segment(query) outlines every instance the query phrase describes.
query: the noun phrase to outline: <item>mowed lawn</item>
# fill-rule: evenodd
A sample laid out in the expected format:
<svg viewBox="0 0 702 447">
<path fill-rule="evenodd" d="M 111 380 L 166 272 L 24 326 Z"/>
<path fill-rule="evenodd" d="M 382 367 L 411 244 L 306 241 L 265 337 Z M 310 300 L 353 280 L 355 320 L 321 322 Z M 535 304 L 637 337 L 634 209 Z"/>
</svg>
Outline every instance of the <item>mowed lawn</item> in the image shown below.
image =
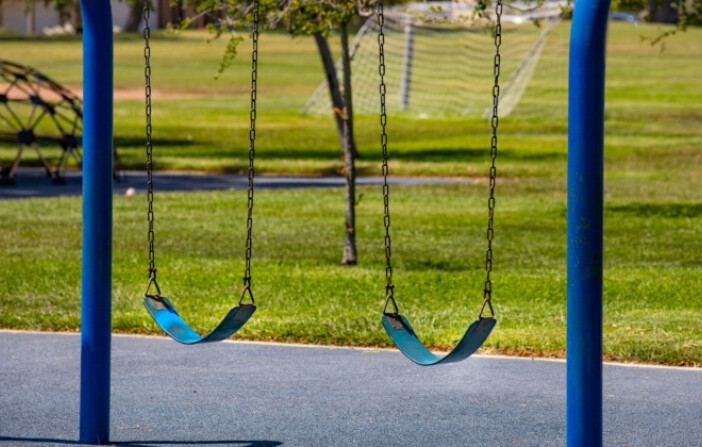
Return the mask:
<svg viewBox="0 0 702 447">
<path fill-rule="evenodd" d="M 651 169 L 671 171 L 694 167 L 689 158 L 699 156 L 702 115 L 702 81 L 698 69 L 702 51 L 702 29 L 692 29 L 669 39 L 663 52 L 642 39 L 660 34 L 660 26 L 635 26 L 614 22 L 610 29 L 607 98 L 607 170 L 620 176 Z M 236 62 L 219 80 L 215 80 L 224 42 L 209 42 L 206 33 L 188 33 L 179 35 L 162 35 L 153 42 L 154 133 L 157 167 L 165 169 L 191 169 L 242 173 L 247 164 L 250 64 L 247 41 L 241 44 Z M 334 174 L 342 169 L 336 134 L 331 115 L 302 116 L 300 110 L 324 76 L 312 38 L 291 38 L 281 33 L 267 33 L 261 37 L 259 87 L 258 158 L 257 168 L 260 173 Z M 564 177 L 566 147 L 568 23 L 562 23 L 551 34 L 531 83 L 515 112 L 502 122 L 500 161 L 500 175 L 511 177 L 539 176 Z M 488 158 L 489 124 L 479 117 L 431 116 L 421 120 L 411 115 L 391 115 L 388 121 L 394 174 L 471 176 L 484 175 Z M 126 167 L 142 168 L 144 163 L 143 48 L 139 36 L 117 36 L 115 51 L 115 135 L 121 161 Z M 78 39 L 53 41 L 2 41 L 3 57 L 32 65 L 78 90 L 81 77 L 81 48 Z M 360 173 L 377 173 L 379 129 L 377 116 L 357 116 L 356 137 L 363 158 L 358 162 Z M 15 148 L 0 150 L 0 160 L 10 160 Z M 490 102 L 490 91 L 487 87 L 485 104 Z"/>
<path fill-rule="evenodd" d="M 702 233 L 702 82 L 698 70 L 702 54 L 702 30 L 694 29 L 669 39 L 663 53 L 640 38 L 661 32 L 658 27 L 613 23 L 610 31 L 606 126 L 605 295 L 605 351 L 607 358 L 628 361 L 693 365 L 702 365 Z M 535 75 L 514 115 L 502 120 L 496 239 L 495 302 L 500 323 L 486 345 L 486 351 L 527 355 L 563 356 L 565 343 L 565 194 L 567 62 L 567 23 L 552 34 Z M 446 348 L 455 342 L 479 309 L 483 271 L 488 126 L 481 118 L 390 116 L 391 170 L 394 174 L 471 176 L 476 182 L 458 185 L 394 187 L 392 205 L 398 299 L 420 335 L 434 348 Z M 255 235 L 254 282 L 259 311 L 241 333 L 243 338 L 352 345 L 388 346 L 379 321 L 383 300 L 382 201 L 378 188 L 359 188 L 358 227 L 360 266 L 339 267 L 343 234 L 343 190 L 258 191 Z M 218 82 L 213 80 L 222 48 L 221 42 L 205 43 L 205 34 L 193 33 L 178 37 L 164 36 L 154 43 L 155 129 L 158 168 L 240 172 L 245 165 L 248 94 L 246 52 Z M 0 207 L 0 328 L 78 330 L 80 322 L 80 198 L 3 201 Z M 238 297 L 243 260 L 245 193 L 233 191 L 212 193 L 170 193 L 157 196 L 157 238 L 160 284 L 182 314 L 200 330 L 211 328 Z M 312 40 L 271 33 L 262 37 L 258 172 L 327 175 L 341 170 L 336 134 L 330 116 L 300 116 L 299 109 L 320 80 L 321 70 Z M 159 333 L 141 306 L 147 262 L 144 195 L 115 198 L 114 330 L 125 332 Z M 143 164 L 141 51 L 138 37 L 125 36 L 117 38 L 115 129 L 121 160 L 128 166 L 139 167 Z M 72 86 L 80 85 L 80 45 L 78 41 L 4 41 L 3 57 L 30 63 Z M 359 116 L 357 124 L 361 173 L 378 174 L 378 120 L 372 116 Z M 10 148 L 0 150 L 1 160 L 11 157 Z"/>
</svg>

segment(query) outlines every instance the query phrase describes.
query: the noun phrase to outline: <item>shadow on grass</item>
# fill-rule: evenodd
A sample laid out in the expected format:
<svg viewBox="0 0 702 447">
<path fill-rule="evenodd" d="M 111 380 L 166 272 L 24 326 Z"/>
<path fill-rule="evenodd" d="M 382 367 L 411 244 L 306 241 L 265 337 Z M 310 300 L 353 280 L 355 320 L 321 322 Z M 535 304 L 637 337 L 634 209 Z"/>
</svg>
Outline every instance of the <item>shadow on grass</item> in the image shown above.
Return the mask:
<svg viewBox="0 0 702 447">
<path fill-rule="evenodd" d="M 634 204 L 607 206 L 607 211 L 632 215 L 639 217 L 654 218 L 654 217 L 671 218 L 692 218 L 702 216 L 702 204 L 666 203 L 638 203 Z"/>
<path fill-rule="evenodd" d="M 409 150 L 393 154 L 393 158 L 405 161 L 464 161 L 489 160 L 490 154 L 488 146 L 482 148 L 441 148 L 431 149 Z M 536 152 L 520 151 L 505 149 L 500 149 L 499 156 L 500 160 L 525 161 L 558 161 L 566 159 L 566 154 L 558 152 Z"/>
<path fill-rule="evenodd" d="M 108 445 L 127 447 L 152 447 L 158 445 L 203 445 L 226 446 L 249 447 L 274 447 L 283 445 L 283 443 L 278 441 L 256 440 L 216 440 L 194 441 L 190 440 L 186 441 L 168 440 L 152 440 L 148 441 L 125 441 L 109 442 Z M 82 445 L 80 442 L 72 440 L 48 438 L 14 437 L 10 437 L 0 436 L 0 442 L 50 443 L 68 445 Z"/>
<path fill-rule="evenodd" d="M 391 150 L 390 159 L 411 162 L 451 162 L 488 161 L 490 157 L 489 148 L 451 148 Z M 257 155 L 263 159 L 322 160 L 341 162 L 340 151 L 335 148 L 321 148 L 316 149 L 289 147 L 263 147 L 257 149 Z M 247 156 L 246 150 L 242 150 L 238 144 L 233 143 L 230 149 L 193 148 L 192 152 L 165 154 L 171 156 L 184 158 L 243 159 Z M 502 149 L 499 154 L 500 160 L 511 161 L 530 161 L 537 162 L 562 161 L 566 159 L 566 152 L 533 152 Z M 184 140 L 173 139 L 154 141 L 154 146 L 176 147 L 185 145 L 192 146 L 205 144 Z M 381 151 L 367 148 L 360 148 L 361 153 L 358 161 L 381 161 Z M 143 140 L 123 138 L 117 140 L 118 145 L 123 144 L 124 149 L 132 150 L 136 148 L 142 150 Z"/>
<path fill-rule="evenodd" d="M 154 138 L 152 141 L 154 147 L 173 147 L 192 146 L 196 144 L 195 140 L 180 138 Z M 115 145 L 118 149 L 121 148 L 129 149 L 137 147 L 142 150 L 146 142 L 144 137 L 133 137 L 115 136 L 114 139 Z"/>
<path fill-rule="evenodd" d="M 486 161 L 490 159 L 489 147 L 480 148 L 448 148 L 391 150 L 390 160 L 422 162 L 463 161 Z M 339 160 L 339 150 L 316 150 L 291 148 L 287 149 L 279 148 L 266 148 L 261 150 L 263 158 L 325 159 L 333 160 Z M 566 154 L 558 152 L 532 152 L 501 149 L 499 155 L 501 160 L 526 161 L 560 161 L 566 159 Z M 381 161 L 381 154 L 379 150 L 371 150 L 367 148 L 360 148 L 361 154 L 359 161 Z"/>
<path fill-rule="evenodd" d="M 470 265 L 467 265 L 463 262 L 445 259 L 426 259 L 422 260 L 411 260 L 405 261 L 405 269 L 408 271 L 430 271 L 447 272 L 461 272 L 476 269 L 482 267 L 479 265 L 474 266 Z"/>
</svg>

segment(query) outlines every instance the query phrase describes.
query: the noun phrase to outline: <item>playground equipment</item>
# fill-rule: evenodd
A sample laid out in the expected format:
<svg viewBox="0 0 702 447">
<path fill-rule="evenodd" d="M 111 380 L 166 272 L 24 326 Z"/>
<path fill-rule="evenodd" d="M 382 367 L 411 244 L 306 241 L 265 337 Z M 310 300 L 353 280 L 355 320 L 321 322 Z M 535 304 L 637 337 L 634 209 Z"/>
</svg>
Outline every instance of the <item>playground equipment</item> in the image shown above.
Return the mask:
<svg viewBox="0 0 702 447">
<path fill-rule="evenodd" d="M 602 446 L 603 417 L 602 412 L 602 333 L 604 158 L 604 104 L 606 37 L 610 0 L 579 0 L 575 6 L 571 27 L 569 58 L 567 190 L 567 248 L 566 417 L 566 434 L 568 447 Z"/>
<path fill-rule="evenodd" d="M 251 88 L 251 103 L 249 141 L 248 198 L 247 233 L 245 256 L 244 284 L 237 306 L 231 309 L 215 329 L 203 336 L 194 331 L 178 313 L 172 303 L 162 294 L 157 281 L 157 270 L 155 265 L 153 168 L 152 119 L 151 93 L 150 32 L 149 22 L 150 10 L 150 2 L 144 2 L 143 14 L 144 22 L 145 94 L 147 178 L 149 261 L 149 278 L 143 301 L 144 305 L 153 319 L 171 338 L 180 343 L 189 345 L 194 344 L 220 341 L 228 338 L 238 331 L 248 320 L 256 309 L 251 284 L 252 233 L 254 196 L 254 172 L 257 74 L 259 9 L 259 2 L 255 1 L 253 10 Z M 243 303 L 246 297 L 250 298 L 250 303 Z M 156 293 L 149 293 L 153 285 Z"/>
<path fill-rule="evenodd" d="M 63 173 L 69 158 L 74 158 L 76 163 L 80 168 L 82 161 L 79 145 L 81 138 L 83 115 L 81 99 L 63 86 L 35 69 L 18 63 L 0 59 L 0 141 L 18 144 L 18 151 L 11 165 L 0 170 L 0 183 L 5 184 L 14 184 L 16 173 L 26 148 L 32 148 L 36 153 L 47 174 L 54 183 L 64 183 Z M 40 144 L 49 144 L 60 148 L 62 152 L 53 166 L 40 150 Z"/>
<path fill-rule="evenodd" d="M 481 69 L 491 64 L 491 53 L 492 27 L 489 21 L 474 16 L 478 1 L 440 1 L 407 3 L 385 7 L 383 24 L 385 61 L 388 71 L 385 78 L 388 100 L 386 106 L 389 112 L 421 116 L 453 115 L 490 117 L 493 111 L 487 94 L 493 80 L 489 72 Z M 563 2 L 548 0 L 541 2 L 514 1 L 504 5 L 504 13 L 501 18 L 504 39 L 510 43 L 503 48 L 501 74 L 506 81 L 501 88 L 500 117 L 510 115 L 519 103 L 540 63 L 542 51 L 552 30 L 561 22 Z M 375 114 L 378 108 L 377 77 L 377 44 L 378 22 L 374 16 L 369 16 L 354 37 L 349 48 L 352 72 L 353 108 L 356 113 Z M 322 81 L 302 108 L 302 114 L 325 114 L 331 111 L 327 81 Z M 342 61 L 336 63 L 337 78 L 342 79 Z"/>
<path fill-rule="evenodd" d="M 483 291 L 483 301 L 477 320 L 471 324 L 459 342 L 450 353 L 442 357 L 437 356 L 427 349 L 417 336 L 407 318 L 399 313 L 399 309 L 394 294 L 394 286 L 392 276 L 390 220 L 388 172 L 388 139 L 386 131 L 387 122 L 384 41 L 384 21 L 383 0 L 379 0 L 377 13 L 378 27 L 380 113 L 381 133 L 383 188 L 386 267 L 386 297 L 382 320 L 382 324 L 387 333 L 403 354 L 415 363 L 424 366 L 456 362 L 466 359 L 480 347 L 490 334 L 496 323 L 492 301 L 492 284 L 491 277 L 493 250 L 495 194 L 496 180 L 497 135 L 499 120 L 498 106 L 500 93 L 499 79 L 501 64 L 500 48 L 502 41 L 502 29 L 501 18 L 503 10 L 502 0 L 496 0 L 495 9 L 495 20 L 493 68 L 493 77 L 491 121 L 492 132 L 491 143 L 491 166 L 489 172 L 489 184 L 487 242 L 485 265 L 486 275 Z M 489 310 L 490 316 L 484 316 L 485 309 Z M 392 310 L 388 311 L 388 305 L 392 305 Z"/>
<path fill-rule="evenodd" d="M 571 33 L 569 69 L 567 253 L 567 325 L 566 430 L 568 447 L 602 447 L 602 273 L 603 157 L 605 48 L 609 0 L 579 0 L 574 9 Z M 112 191 L 113 43 L 111 11 L 109 0 L 81 1 L 83 24 L 84 110 L 83 243 L 82 292 L 80 443 L 95 444 L 109 442 L 110 368 L 111 327 Z"/>
<path fill-rule="evenodd" d="M 32 148 L 36 153 L 48 176 L 54 184 L 65 184 L 65 172 L 69 159 L 73 158 L 78 168 L 82 168 L 82 158 L 80 147 L 82 143 L 83 103 L 79 97 L 59 83 L 33 68 L 18 63 L 0 59 L 0 142 L 14 143 L 18 145 L 18 151 L 10 166 L 0 168 L 0 185 L 14 185 L 17 172 L 26 148 Z M 45 157 L 40 148 L 43 143 L 60 148 L 60 154 L 53 166 L 49 158 Z M 115 168 L 120 164 L 116 149 L 113 146 L 114 162 Z M 115 169 L 113 175 L 115 181 L 120 181 L 124 177 Z"/>
</svg>

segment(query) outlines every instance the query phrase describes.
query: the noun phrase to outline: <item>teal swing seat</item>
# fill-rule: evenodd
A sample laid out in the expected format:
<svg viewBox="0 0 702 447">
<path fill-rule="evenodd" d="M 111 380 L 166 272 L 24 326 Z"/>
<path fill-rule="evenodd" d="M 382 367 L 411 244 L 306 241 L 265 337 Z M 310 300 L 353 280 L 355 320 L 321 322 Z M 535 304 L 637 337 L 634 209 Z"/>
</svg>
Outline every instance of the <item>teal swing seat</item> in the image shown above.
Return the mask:
<svg viewBox="0 0 702 447">
<path fill-rule="evenodd" d="M 408 320 L 401 314 L 385 313 L 382 318 L 382 324 L 385 330 L 394 343 L 406 357 L 418 365 L 427 366 L 459 362 L 467 358 L 479 349 L 488 337 L 497 321 L 492 317 L 480 317 L 470 325 L 458 344 L 447 354 L 441 357 L 436 355 L 427 349 L 417 336 Z"/>
<path fill-rule="evenodd" d="M 257 308 L 254 304 L 241 304 L 231 309 L 215 329 L 205 335 L 201 335 L 191 328 L 178 313 L 170 301 L 164 297 L 153 295 L 146 295 L 142 302 L 158 326 L 175 341 L 187 345 L 222 341 L 234 335 L 248 320 Z"/>
<path fill-rule="evenodd" d="M 494 76 L 492 114 L 490 123 L 492 128 L 490 151 L 491 164 L 489 174 L 488 221 L 486 234 L 487 244 L 485 255 L 485 278 L 483 290 L 483 303 L 477 319 L 471 323 L 457 345 L 447 355 L 439 356 L 431 352 L 419 339 L 407 318 L 400 314 L 394 294 L 391 236 L 390 229 L 391 220 L 390 211 L 390 190 L 389 183 L 387 119 L 385 74 L 386 74 L 383 24 L 385 20 L 383 0 L 378 0 L 377 5 L 377 19 L 378 33 L 380 116 L 381 133 L 380 138 L 382 156 L 383 196 L 384 212 L 383 221 L 384 225 L 386 296 L 381 322 L 390 339 L 407 358 L 418 365 L 427 366 L 459 362 L 466 359 L 476 352 L 488 338 L 497 323 L 492 303 L 492 284 L 491 273 L 493 264 L 494 211 L 496 202 L 495 191 L 497 174 L 496 163 L 499 119 L 498 108 L 500 87 L 499 85 L 502 0 L 497 0 L 495 10 L 495 49 L 493 71 Z M 392 305 L 392 311 L 388 310 L 388 305 Z M 489 315 L 482 315 L 489 309 Z"/>
<path fill-rule="evenodd" d="M 154 207 L 152 119 L 150 47 L 150 29 L 149 25 L 150 3 L 145 1 L 143 12 L 144 24 L 145 92 L 147 177 L 149 263 L 149 281 L 144 294 L 143 303 L 156 324 L 170 337 L 181 344 L 190 345 L 222 341 L 232 336 L 245 325 L 256 310 L 251 285 L 252 233 L 253 225 L 255 136 L 257 84 L 257 76 L 259 16 L 259 0 L 254 0 L 252 38 L 253 46 L 251 56 L 251 103 L 248 157 L 249 161 L 247 197 L 248 201 L 246 225 L 246 234 L 244 280 L 243 289 L 237 305 L 233 307 L 213 330 L 205 335 L 201 335 L 190 327 L 167 298 L 162 295 L 156 279 L 156 267 L 154 221 Z M 155 293 L 150 293 L 151 287 L 155 288 Z M 250 301 L 244 303 L 247 294 Z"/>
</svg>

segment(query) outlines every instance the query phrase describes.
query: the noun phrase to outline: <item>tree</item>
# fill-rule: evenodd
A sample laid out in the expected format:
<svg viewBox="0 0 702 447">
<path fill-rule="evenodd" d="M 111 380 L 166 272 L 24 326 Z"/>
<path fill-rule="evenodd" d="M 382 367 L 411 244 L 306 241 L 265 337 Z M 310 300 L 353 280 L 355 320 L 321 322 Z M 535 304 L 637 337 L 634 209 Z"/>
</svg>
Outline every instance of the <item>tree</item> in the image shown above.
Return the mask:
<svg viewBox="0 0 702 447">
<path fill-rule="evenodd" d="M 667 37 L 677 34 L 680 31 L 685 31 L 689 26 L 702 25 L 702 0 L 613 0 L 612 9 L 616 11 L 639 11 L 639 17 L 646 21 L 654 23 L 659 23 L 676 24 L 675 28 L 664 29 L 654 38 L 650 40 L 651 45 L 659 45 L 664 46 Z"/>
<path fill-rule="evenodd" d="M 354 1 L 331 0 L 317 3 L 312 1 L 290 4 L 287 14 L 288 29 L 293 36 L 308 35 L 314 36 L 327 79 L 342 152 L 344 159 L 344 175 L 346 187 L 345 238 L 341 261 L 342 265 L 357 265 L 355 205 L 356 205 L 355 183 L 356 179 L 355 160 L 358 155 L 353 132 L 352 74 L 349 47 L 349 25 L 352 19 L 360 13 L 363 7 Z M 342 84 L 340 85 L 336 77 L 336 68 L 325 35 L 332 30 L 339 30 L 342 67 Z"/>
<path fill-rule="evenodd" d="M 130 10 L 125 26 L 125 31 L 132 32 L 138 31 L 142 21 L 143 12 L 145 0 L 127 0 L 127 4 L 130 6 Z"/>
<path fill-rule="evenodd" d="M 345 241 L 341 264 L 346 265 L 353 265 L 357 263 L 357 255 L 355 235 L 355 159 L 358 155 L 354 139 L 352 122 L 353 114 L 352 103 L 351 80 L 350 57 L 348 47 L 348 33 L 346 29 L 342 34 L 341 42 L 344 88 L 340 87 L 336 72 L 336 67 L 327 40 L 322 33 L 316 32 L 314 36 L 324 69 L 330 94 L 333 112 L 337 126 L 342 152 L 345 162 L 344 173 L 346 182 Z"/>
<path fill-rule="evenodd" d="M 266 17 L 268 26 L 285 26 L 292 36 L 309 36 L 314 37 L 328 83 L 332 105 L 332 110 L 339 136 L 340 147 L 344 160 L 344 175 L 346 187 L 345 236 L 341 262 L 344 265 L 357 265 L 356 230 L 355 208 L 356 204 L 355 184 L 356 180 L 355 160 L 358 156 L 353 130 L 353 103 L 351 62 L 349 48 L 349 33 L 352 20 L 359 15 L 370 13 L 369 4 L 362 0 L 358 2 L 354 0 L 284 0 L 277 2 L 270 0 L 260 0 L 261 17 Z M 239 0 L 186 0 L 199 14 L 207 14 L 217 19 L 209 27 L 216 37 L 221 36 L 226 29 L 233 29 L 250 20 L 252 3 Z M 338 31 L 340 35 L 340 50 L 342 62 L 342 83 L 337 78 L 336 68 L 327 38 L 332 31 Z M 241 38 L 233 35 L 230 41 L 220 69 L 226 68 L 236 54 L 236 48 Z"/>
<path fill-rule="evenodd" d="M 677 23 L 679 20 L 678 8 L 677 1 L 671 0 L 647 0 L 647 10 L 646 14 L 649 21 L 660 23 Z"/>
</svg>

